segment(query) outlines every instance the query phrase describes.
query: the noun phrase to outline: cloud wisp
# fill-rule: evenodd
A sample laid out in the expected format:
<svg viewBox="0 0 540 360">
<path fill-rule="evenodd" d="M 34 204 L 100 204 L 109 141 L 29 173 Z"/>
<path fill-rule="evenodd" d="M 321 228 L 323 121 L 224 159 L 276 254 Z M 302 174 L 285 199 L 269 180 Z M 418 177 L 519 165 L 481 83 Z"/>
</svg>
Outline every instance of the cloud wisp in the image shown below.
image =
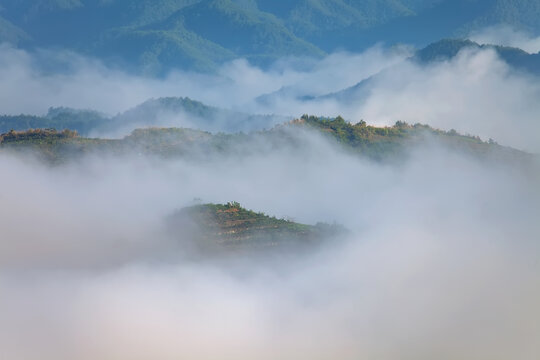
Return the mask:
<svg viewBox="0 0 540 360">
<path fill-rule="evenodd" d="M 519 48 L 531 54 L 538 53 L 540 50 L 540 37 L 536 37 L 524 31 L 517 30 L 507 25 L 499 25 L 485 28 L 472 32 L 469 36 L 470 39 L 481 44 L 486 44 L 506 46 Z"/>
<path fill-rule="evenodd" d="M 4 80 L 0 95 L 2 110 L 6 115 L 23 113 L 39 115 L 45 113 L 50 106 L 63 106 L 85 109 L 92 109 L 112 115 L 126 110 L 151 98 L 174 96 L 187 96 L 214 106 L 241 111 L 256 97 L 288 87 L 294 87 L 298 93 L 308 92 L 313 95 L 320 95 L 347 87 L 397 62 L 408 53 L 404 50 L 387 50 L 381 47 L 376 47 L 360 54 L 337 53 L 320 60 L 292 58 L 279 61 L 266 71 L 253 66 L 242 58 L 226 64 L 215 74 L 204 74 L 187 72 L 180 70 L 173 71 L 165 78 L 151 78 L 128 74 L 117 68 L 109 67 L 94 59 L 89 59 L 70 52 L 43 50 L 31 53 L 3 44 L 0 49 L 0 77 Z"/>
</svg>

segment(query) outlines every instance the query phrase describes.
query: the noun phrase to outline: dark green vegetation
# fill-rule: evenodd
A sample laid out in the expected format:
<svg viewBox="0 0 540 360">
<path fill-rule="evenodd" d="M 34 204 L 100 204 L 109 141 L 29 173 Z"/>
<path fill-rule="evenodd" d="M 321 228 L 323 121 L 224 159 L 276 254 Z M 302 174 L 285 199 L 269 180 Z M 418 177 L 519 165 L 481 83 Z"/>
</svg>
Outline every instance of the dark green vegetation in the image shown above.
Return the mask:
<svg viewBox="0 0 540 360">
<path fill-rule="evenodd" d="M 0 144 L 17 143 L 31 142 L 35 143 L 46 142 L 53 142 L 68 139 L 73 139 L 78 138 L 77 132 L 66 129 L 61 132 L 59 132 L 54 129 L 34 129 L 23 132 L 19 132 L 12 130 L 10 132 L 6 133 L 0 135 Z"/>
<path fill-rule="evenodd" d="M 246 131 L 258 128 L 264 128 L 276 121 L 283 122 L 291 119 L 286 117 L 263 115 L 254 115 L 208 106 L 200 102 L 185 98 L 170 97 L 166 98 L 151 99 L 125 112 L 112 117 L 90 110 L 79 110 L 67 108 L 50 108 L 46 116 L 18 115 L 0 115 L 0 133 L 5 133 L 11 130 L 22 131 L 30 129 L 42 129 L 47 128 L 76 130 L 81 136 L 93 136 L 122 132 L 127 133 L 138 127 L 153 126 L 166 126 L 161 121 L 166 121 L 168 126 L 181 126 L 181 122 L 177 119 L 183 117 L 197 123 L 198 127 L 204 130 L 219 129 L 225 126 L 232 131 Z"/>
<path fill-rule="evenodd" d="M 412 125 L 398 120 L 393 127 L 378 127 L 367 125 L 365 121 L 361 121 L 355 124 L 346 121 L 342 118 L 328 119 L 305 115 L 293 122 L 321 131 L 326 136 L 336 140 L 340 144 L 351 151 L 379 161 L 388 160 L 401 160 L 408 150 L 417 145 L 429 145 L 431 141 L 453 150 L 463 151 L 473 155 L 487 158 L 492 157 L 507 161 L 520 161 L 529 159 L 529 155 L 514 149 L 498 145 L 494 140 L 490 139 L 486 142 L 476 136 L 460 134 L 454 130 L 446 131 L 435 129 L 427 125 L 417 124 Z"/>
<path fill-rule="evenodd" d="M 239 57 L 245 57 L 258 64 L 265 64 L 280 57 L 294 55 L 318 56 L 337 49 L 359 50 L 381 41 L 389 43 L 411 43 L 421 46 L 445 37 L 463 36 L 470 30 L 489 25 L 503 23 L 534 32 L 540 31 L 540 2 L 533 0 L 290 0 L 285 1 L 267 0 L 10 0 L 0 4 L 0 40 L 31 48 L 40 47 L 66 48 L 117 62 L 150 73 L 163 73 L 176 66 L 205 71 L 211 70 L 224 61 Z"/>
<path fill-rule="evenodd" d="M 305 246 L 313 251 L 313 245 L 320 244 L 324 241 L 345 233 L 345 229 L 338 225 L 332 225 L 321 223 L 314 225 L 306 225 L 283 219 L 279 219 L 260 213 L 245 209 L 235 202 L 230 202 L 224 205 L 214 204 L 197 205 L 181 209 L 168 217 L 169 230 L 173 236 L 182 239 L 191 239 L 197 249 L 205 251 L 214 251 L 225 250 L 239 251 L 271 249 L 282 250 L 286 248 Z"/>
<path fill-rule="evenodd" d="M 228 156 L 242 157 L 257 154 L 269 154 L 277 152 L 312 151 L 317 145 L 312 142 L 315 138 L 309 134 L 325 137 L 342 150 L 378 161 L 401 161 L 413 147 L 420 145 L 429 145 L 433 142 L 480 157 L 513 162 L 528 161 L 532 156 L 513 149 L 500 146 L 492 141 L 484 142 L 478 137 L 462 135 L 453 130 L 446 132 L 421 124 L 410 125 L 399 121 L 393 127 L 376 127 L 367 125 L 363 120 L 353 125 L 340 117 L 331 119 L 305 115 L 301 118 L 271 129 L 249 133 L 217 134 L 196 130 L 176 128 L 151 128 L 134 130 L 130 135 L 118 140 L 96 139 L 80 137 L 70 131 L 59 133 L 53 130 L 34 130 L 23 132 L 11 132 L 2 136 L 0 143 L 0 151 L 20 151 L 31 152 L 48 162 L 59 163 L 88 154 L 126 156 L 141 155 L 183 159 L 193 161 L 213 160 Z"/>
<path fill-rule="evenodd" d="M 11 130 L 20 131 L 24 131 L 30 129 L 71 129 L 83 135 L 87 135 L 96 130 L 106 126 L 109 119 L 105 116 L 93 111 L 77 110 L 66 108 L 50 108 L 48 113 L 44 116 L 22 115 L 0 115 L 0 132 L 4 133 Z"/>
</svg>

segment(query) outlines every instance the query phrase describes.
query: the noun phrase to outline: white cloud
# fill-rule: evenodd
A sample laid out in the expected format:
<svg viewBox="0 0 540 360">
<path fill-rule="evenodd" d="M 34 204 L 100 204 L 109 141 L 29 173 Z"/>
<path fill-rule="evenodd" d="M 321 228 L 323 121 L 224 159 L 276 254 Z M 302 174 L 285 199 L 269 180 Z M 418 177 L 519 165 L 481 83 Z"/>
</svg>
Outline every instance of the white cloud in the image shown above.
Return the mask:
<svg viewBox="0 0 540 360">
<path fill-rule="evenodd" d="M 519 48 L 530 53 L 538 53 L 540 50 L 540 37 L 536 37 L 523 31 L 517 30 L 507 25 L 499 25 L 485 28 L 472 32 L 469 36 L 470 39 L 481 44 L 487 44 L 507 46 Z"/>
</svg>

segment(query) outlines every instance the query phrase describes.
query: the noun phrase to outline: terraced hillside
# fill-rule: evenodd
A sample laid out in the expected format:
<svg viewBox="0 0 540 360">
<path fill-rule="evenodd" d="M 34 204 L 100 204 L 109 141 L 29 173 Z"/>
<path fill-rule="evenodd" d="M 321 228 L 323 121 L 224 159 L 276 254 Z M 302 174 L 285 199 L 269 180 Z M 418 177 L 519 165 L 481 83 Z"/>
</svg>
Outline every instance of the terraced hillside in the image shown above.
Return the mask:
<svg viewBox="0 0 540 360">
<path fill-rule="evenodd" d="M 230 202 L 226 204 L 210 204 L 196 205 L 179 210 L 169 217 L 168 222 L 171 233 L 178 238 L 191 238 L 197 249 L 211 251 L 228 250 L 237 251 L 271 249 L 283 249 L 293 247 L 309 246 L 309 248 L 346 232 L 341 226 L 320 223 L 316 225 L 306 225 L 287 220 L 274 218 L 262 213 L 258 213 L 241 207 L 238 202 Z"/>
</svg>

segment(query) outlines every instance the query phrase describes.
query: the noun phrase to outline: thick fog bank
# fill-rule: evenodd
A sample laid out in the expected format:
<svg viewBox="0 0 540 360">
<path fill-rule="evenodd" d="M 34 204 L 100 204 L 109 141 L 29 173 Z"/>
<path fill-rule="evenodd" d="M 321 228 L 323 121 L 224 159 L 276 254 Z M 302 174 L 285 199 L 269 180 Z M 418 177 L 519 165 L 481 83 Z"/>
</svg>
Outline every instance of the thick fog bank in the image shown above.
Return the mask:
<svg viewBox="0 0 540 360">
<path fill-rule="evenodd" d="M 523 169 L 481 161 L 434 146 L 416 149 L 408 160 L 392 165 L 375 164 L 346 154 L 316 137 L 306 151 L 285 151 L 203 163 L 141 159 L 90 158 L 51 169 L 27 159 L 0 155 L 2 170 L 0 213 L 0 355 L 11 360 L 112 359 L 277 359 L 369 359 L 537 359 L 540 354 L 540 269 L 539 254 L 540 175 L 537 168 Z M 190 204 L 195 196 L 207 202 L 239 201 L 246 207 L 303 222 L 335 221 L 352 230 L 347 242 L 331 244 L 310 257 L 288 258 L 279 266 L 242 258 L 236 266 L 186 258 L 180 237 L 173 240 L 162 235 L 162 219 L 175 209 Z"/>
</svg>

